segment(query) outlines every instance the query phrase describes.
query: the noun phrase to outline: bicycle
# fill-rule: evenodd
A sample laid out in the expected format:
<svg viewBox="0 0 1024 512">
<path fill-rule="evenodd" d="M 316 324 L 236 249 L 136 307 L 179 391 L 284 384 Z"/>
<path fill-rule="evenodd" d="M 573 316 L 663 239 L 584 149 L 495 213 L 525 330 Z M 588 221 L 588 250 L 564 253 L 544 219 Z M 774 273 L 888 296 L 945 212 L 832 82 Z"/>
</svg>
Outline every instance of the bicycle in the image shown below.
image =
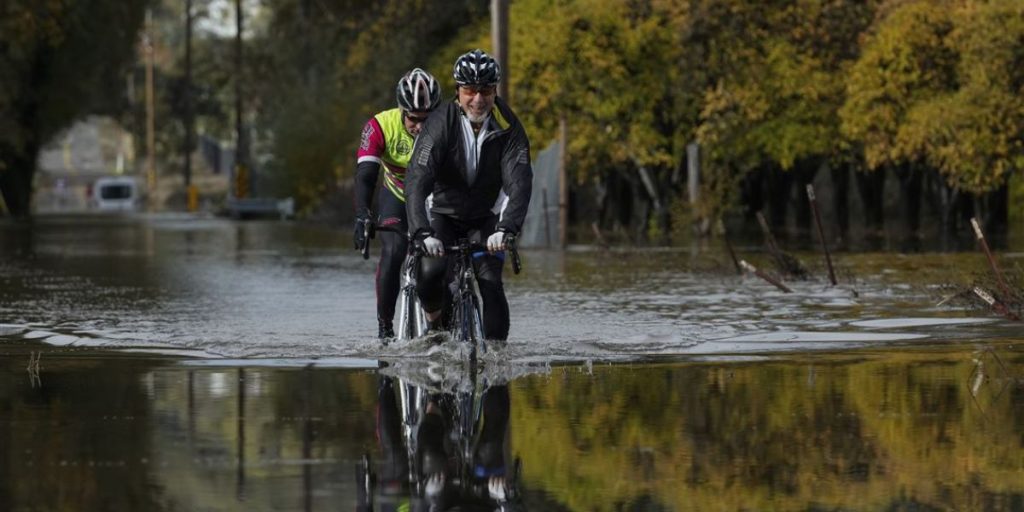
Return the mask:
<svg viewBox="0 0 1024 512">
<path fill-rule="evenodd" d="M 481 347 L 486 353 L 485 336 L 483 329 L 483 301 L 473 262 L 474 255 L 488 251 L 483 244 L 463 238 L 454 245 L 445 247 L 446 254 L 455 257 L 453 269 L 456 285 L 453 300 L 450 327 L 455 340 L 470 344 L 470 361 L 475 364 L 477 346 Z M 426 335 L 428 323 L 416 291 L 420 258 L 424 255 L 422 247 L 417 244 L 410 235 L 393 226 L 377 226 L 375 231 L 389 231 L 407 236 L 408 244 L 407 255 L 401 269 L 400 289 L 396 314 L 395 340 L 409 340 Z M 514 235 L 507 235 L 507 250 L 511 257 L 513 272 L 518 275 L 521 271 L 521 260 Z M 364 254 L 368 254 L 369 241 L 363 247 Z"/>
<path fill-rule="evenodd" d="M 400 271 L 400 288 L 396 313 L 396 319 L 395 340 L 408 340 L 422 336 L 426 333 L 428 326 L 427 320 L 416 292 L 416 287 L 418 272 L 418 261 L 421 254 L 416 248 L 412 237 L 404 230 L 392 225 L 376 226 L 375 231 L 379 232 L 386 231 L 398 234 L 407 238 L 407 254 Z M 369 246 L 369 237 L 362 250 L 363 258 L 368 260 Z"/>
<path fill-rule="evenodd" d="M 475 363 L 478 345 L 486 354 L 485 335 L 482 322 L 484 309 L 484 304 L 472 259 L 475 255 L 488 251 L 484 245 L 462 238 L 454 245 L 445 248 L 446 253 L 455 257 L 453 272 L 456 284 L 456 290 L 453 296 L 451 328 L 456 341 L 469 344 L 471 365 Z M 507 250 L 511 257 L 513 270 L 517 276 L 521 271 L 521 261 L 518 253 L 515 235 L 507 235 Z"/>
</svg>

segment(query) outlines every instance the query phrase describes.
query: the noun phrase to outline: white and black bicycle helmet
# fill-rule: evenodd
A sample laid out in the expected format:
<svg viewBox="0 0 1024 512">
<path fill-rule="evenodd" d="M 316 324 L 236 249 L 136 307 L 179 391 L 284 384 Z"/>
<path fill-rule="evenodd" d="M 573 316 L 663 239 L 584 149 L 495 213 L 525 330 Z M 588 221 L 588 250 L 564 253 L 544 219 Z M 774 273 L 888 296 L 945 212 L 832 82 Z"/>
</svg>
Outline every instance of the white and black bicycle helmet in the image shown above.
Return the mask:
<svg viewBox="0 0 1024 512">
<path fill-rule="evenodd" d="M 457 85 L 462 86 L 466 85 L 487 86 L 497 84 L 501 78 L 501 69 L 496 60 L 486 53 L 479 49 L 475 49 L 460 56 L 455 63 L 453 75 Z"/>
<path fill-rule="evenodd" d="M 419 68 L 415 68 L 402 77 L 396 87 L 398 107 L 408 112 L 424 112 L 433 110 L 440 103 L 440 87 L 435 78 L 429 73 Z"/>
</svg>

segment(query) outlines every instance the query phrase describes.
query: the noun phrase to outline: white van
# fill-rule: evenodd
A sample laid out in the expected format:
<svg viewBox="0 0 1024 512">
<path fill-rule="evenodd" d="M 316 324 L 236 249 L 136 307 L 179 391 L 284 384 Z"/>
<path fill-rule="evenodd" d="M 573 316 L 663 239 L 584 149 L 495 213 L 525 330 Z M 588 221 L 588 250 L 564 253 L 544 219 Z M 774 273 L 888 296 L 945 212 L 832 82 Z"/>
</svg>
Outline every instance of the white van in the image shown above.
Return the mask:
<svg viewBox="0 0 1024 512">
<path fill-rule="evenodd" d="M 139 189 L 134 178 L 125 176 L 111 176 L 97 179 L 92 186 L 90 201 L 95 208 L 102 211 L 136 211 L 139 206 Z"/>
</svg>

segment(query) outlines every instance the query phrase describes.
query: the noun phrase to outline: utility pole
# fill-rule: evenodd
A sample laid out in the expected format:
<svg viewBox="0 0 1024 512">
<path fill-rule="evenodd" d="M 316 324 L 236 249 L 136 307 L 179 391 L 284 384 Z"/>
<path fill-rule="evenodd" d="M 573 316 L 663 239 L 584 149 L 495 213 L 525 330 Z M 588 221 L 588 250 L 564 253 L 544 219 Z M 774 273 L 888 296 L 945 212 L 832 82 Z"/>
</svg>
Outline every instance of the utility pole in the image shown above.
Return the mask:
<svg viewBox="0 0 1024 512">
<path fill-rule="evenodd" d="M 567 121 L 564 113 L 560 115 L 559 124 L 559 162 L 558 166 L 559 200 L 559 247 L 564 250 L 567 246 L 567 242 L 569 190 L 567 166 L 568 144 L 568 134 Z"/>
<path fill-rule="evenodd" d="M 155 211 L 157 199 L 155 160 L 154 150 L 155 144 L 154 84 L 153 69 L 154 54 L 152 34 L 152 10 L 146 9 L 145 33 L 143 42 L 145 57 L 145 83 L 146 119 L 146 160 L 147 194 L 148 198 L 147 206 L 150 211 Z"/>
<path fill-rule="evenodd" d="M 248 196 L 249 180 L 249 173 L 247 157 L 247 144 L 244 127 L 243 114 L 243 59 L 243 36 L 244 20 L 242 0 L 235 0 L 236 14 L 235 67 L 235 82 L 236 150 L 234 171 L 230 188 L 230 197 L 243 198 Z"/>
<path fill-rule="evenodd" d="M 187 210 L 192 212 L 197 210 L 197 190 L 192 184 L 192 173 L 191 156 L 194 143 L 194 119 L 192 95 L 192 0 L 186 0 L 185 5 L 185 59 L 184 110 L 185 136 L 183 152 L 184 162 L 184 185 L 186 189 L 187 203 Z"/>
<path fill-rule="evenodd" d="M 303 70 L 304 84 L 307 88 L 311 88 L 317 81 L 316 69 L 314 65 L 315 60 L 312 39 L 314 33 L 312 23 L 314 9 L 312 5 L 312 0 L 303 0 L 300 10 L 300 17 L 304 31 L 302 43 L 302 58 L 301 63 Z"/>
<path fill-rule="evenodd" d="M 494 56 L 501 68 L 502 74 L 501 80 L 498 86 L 498 95 L 509 102 L 509 73 L 510 67 L 508 63 L 508 47 L 509 43 L 508 32 L 509 0 L 491 0 L 491 18 L 492 24 L 491 33 Z"/>
</svg>

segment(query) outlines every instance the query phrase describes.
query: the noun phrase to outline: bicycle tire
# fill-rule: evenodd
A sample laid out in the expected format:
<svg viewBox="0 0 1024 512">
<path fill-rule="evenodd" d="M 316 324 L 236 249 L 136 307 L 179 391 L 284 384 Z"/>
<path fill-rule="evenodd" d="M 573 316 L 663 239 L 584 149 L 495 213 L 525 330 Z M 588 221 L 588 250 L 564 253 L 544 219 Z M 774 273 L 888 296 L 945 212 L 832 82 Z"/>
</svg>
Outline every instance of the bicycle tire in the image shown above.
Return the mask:
<svg viewBox="0 0 1024 512">
<path fill-rule="evenodd" d="M 408 295 L 406 290 L 400 291 L 400 298 L 398 314 L 398 328 L 396 331 L 396 339 L 405 340 L 412 338 L 412 312 Z"/>
<path fill-rule="evenodd" d="M 457 341 L 475 344 L 476 340 L 473 333 L 472 314 L 472 298 L 469 294 L 461 293 L 459 299 L 458 304 L 455 310 L 455 321 L 453 324 L 456 330 L 455 337 Z"/>
<path fill-rule="evenodd" d="M 426 333 L 427 323 L 416 290 L 416 284 L 414 274 L 414 268 L 415 262 L 410 255 L 402 266 L 401 283 L 397 316 L 397 324 L 396 339 L 407 340 L 422 336 Z"/>
<path fill-rule="evenodd" d="M 484 308 L 482 296 L 480 292 L 479 283 L 475 277 L 471 280 L 471 292 L 470 296 L 472 304 L 471 311 L 471 317 L 473 321 L 472 330 L 474 337 L 474 343 L 486 354 L 486 343 L 485 345 L 486 334 L 483 322 L 483 314 Z"/>
</svg>

